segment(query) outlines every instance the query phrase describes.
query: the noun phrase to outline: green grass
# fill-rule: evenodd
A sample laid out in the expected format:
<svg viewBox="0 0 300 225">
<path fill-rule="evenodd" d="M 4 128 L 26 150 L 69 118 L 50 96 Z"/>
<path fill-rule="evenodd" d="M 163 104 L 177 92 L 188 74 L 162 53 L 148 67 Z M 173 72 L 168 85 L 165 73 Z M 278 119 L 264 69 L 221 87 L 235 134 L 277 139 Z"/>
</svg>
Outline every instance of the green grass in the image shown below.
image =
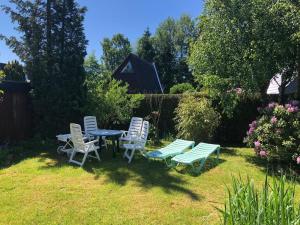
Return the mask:
<svg viewBox="0 0 300 225">
<path fill-rule="evenodd" d="M 230 186 L 233 175 L 241 175 L 244 179 L 248 175 L 253 178 L 258 186 L 264 183 L 265 175 L 265 168 L 255 161 L 252 149 L 236 148 L 221 149 L 221 159 L 218 164 L 212 159 L 207 161 L 206 166 L 200 176 L 194 176 L 184 168 L 179 168 L 179 171 L 167 169 L 162 162 L 149 161 L 137 155 L 129 166 L 119 153 L 115 159 L 110 151 L 103 151 L 101 155 L 102 161 L 98 162 L 94 160 L 87 161 L 85 167 L 81 168 L 68 164 L 65 156 L 56 154 L 55 145 L 51 145 L 39 143 L 26 143 L 22 146 L 14 149 L 5 154 L 0 152 L 0 214 L 0 224 L 129 224 L 220 224 L 220 214 L 216 208 L 222 208 L 226 195 L 226 185 Z M 300 199 L 299 193 L 300 185 L 296 185 L 297 199 Z"/>
</svg>

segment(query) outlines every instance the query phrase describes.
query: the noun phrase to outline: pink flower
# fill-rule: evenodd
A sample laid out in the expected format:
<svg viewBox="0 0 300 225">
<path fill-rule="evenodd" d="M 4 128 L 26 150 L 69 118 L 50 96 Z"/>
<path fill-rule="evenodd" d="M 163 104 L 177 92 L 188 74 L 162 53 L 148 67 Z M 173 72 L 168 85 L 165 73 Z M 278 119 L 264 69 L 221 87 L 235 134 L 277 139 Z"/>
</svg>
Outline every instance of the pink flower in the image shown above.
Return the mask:
<svg viewBox="0 0 300 225">
<path fill-rule="evenodd" d="M 254 131 L 255 129 L 252 127 L 251 127 L 248 132 L 248 135 L 251 135 Z"/>
<path fill-rule="evenodd" d="M 273 124 L 277 123 L 277 119 L 274 115 L 271 119 L 271 123 Z"/>
<path fill-rule="evenodd" d="M 238 95 L 242 94 L 243 92 L 242 88 L 236 88 L 235 90 Z"/>
<path fill-rule="evenodd" d="M 258 141 L 256 141 L 254 142 L 255 148 L 260 148 L 261 147 L 261 143 Z"/>
<path fill-rule="evenodd" d="M 267 156 L 267 152 L 265 150 L 261 150 L 259 153 L 261 157 L 266 157 Z"/>
<path fill-rule="evenodd" d="M 275 108 L 275 107 L 277 104 L 278 103 L 272 102 L 268 104 L 268 108 L 271 109 Z"/>
<path fill-rule="evenodd" d="M 298 165 L 299 163 L 300 165 L 300 156 L 298 156 L 296 160 Z"/>
<path fill-rule="evenodd" d="M 285 104 L 285 108 L 287 108 L 287 109 L 293 106 L 290 104 Z"/>
<path fill-rule="evenodd" d="M 297 111 L 296 107 L 291 106 L 287 108 L 287 111 L 290 113 L 296 112 Z"/>
</svg>

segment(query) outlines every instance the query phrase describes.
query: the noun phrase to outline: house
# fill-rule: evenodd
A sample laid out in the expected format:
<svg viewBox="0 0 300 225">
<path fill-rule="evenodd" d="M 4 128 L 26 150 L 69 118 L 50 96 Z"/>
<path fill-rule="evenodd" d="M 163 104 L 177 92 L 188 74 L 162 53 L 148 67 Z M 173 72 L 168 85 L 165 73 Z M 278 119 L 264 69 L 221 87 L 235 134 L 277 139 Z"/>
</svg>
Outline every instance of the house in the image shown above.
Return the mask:
<svg viewBox="0 0 300 225">
<path fill-rule="evenodd" d="M 131 53 L 126 58 L 120 66 L 115 70 L 113 74 L 113 78 L 128 83 L 128 93 L 135 94 L 133 93 L 155 94 L 153 93 L 159 94 L 163 94 L 163 88 L 161 83 L 159 77 L 155 64 L 146 61 L 140 58 L 136 55 Z"/>
<path fill-rule="evenodd" d="M 274 75 L 270 81 L 268 88 L 266 93 L 269 95 L 279 95 L 280 93 L 280 88 L 282 84 L 282 75 L 283 74 L 279 73 L 275 75 Z M 295 71 L 294 75 L 290 81 L 286 84 L 284 93 L 287 95 L 293 94 L 297 92 L 298 88 L 298 77 Z"/>
</svg>

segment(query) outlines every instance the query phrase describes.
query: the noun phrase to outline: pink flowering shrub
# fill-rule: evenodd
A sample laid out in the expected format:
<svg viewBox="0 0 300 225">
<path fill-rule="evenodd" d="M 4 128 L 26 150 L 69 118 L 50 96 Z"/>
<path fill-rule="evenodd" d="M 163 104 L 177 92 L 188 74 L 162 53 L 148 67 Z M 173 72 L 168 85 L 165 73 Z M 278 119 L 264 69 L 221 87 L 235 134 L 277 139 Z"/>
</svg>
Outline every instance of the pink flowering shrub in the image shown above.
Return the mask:
<svg viewBox="0 0 300 225">
<path fill-rule="evenodd" d="M 258 156 L 267 158 L 270 160 L 277 160 L 287 162 L 293 161 L 295 163 L 300 164 L 300 120 L 299 101 L 291 101 L 290 103 L 283 106 L 276 103 L 270 103 L 264 108 L 259 108 L 260 115 L 258 119 L 249 124 L 249 129 L 247 132 L 247 136 L 244 141 L 251 147 L 253 147 L 255 151 Z"/>
</svg>

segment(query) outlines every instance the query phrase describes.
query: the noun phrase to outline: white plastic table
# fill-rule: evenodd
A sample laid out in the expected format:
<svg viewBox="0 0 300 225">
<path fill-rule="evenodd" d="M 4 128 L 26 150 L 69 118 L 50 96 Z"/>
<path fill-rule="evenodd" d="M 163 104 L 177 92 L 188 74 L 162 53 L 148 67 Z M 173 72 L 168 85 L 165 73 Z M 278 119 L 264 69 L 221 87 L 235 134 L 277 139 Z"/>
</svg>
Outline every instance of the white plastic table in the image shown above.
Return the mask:
<svg viewBox="0 0 300 225">
<path fill-rule="evenodd" d="M 102 137 L 104 137 L 112 140 L 113 150 L 113 157 L 117 156 L 116 155 L 116 143 L 114 142 L 117 142 L 117 148 L 119 152 L 119 139 L 123 133 L 123 131 L 119 130 L 113 130 L 97 129 L 99 130 L 89 132 L 88 134 L 93 136 L 95 137 L 99 137 L 99 142 L 102 142 Z M 102 143 L 99 143 L 99 145 L 100 147 Z"/>
</svg>

